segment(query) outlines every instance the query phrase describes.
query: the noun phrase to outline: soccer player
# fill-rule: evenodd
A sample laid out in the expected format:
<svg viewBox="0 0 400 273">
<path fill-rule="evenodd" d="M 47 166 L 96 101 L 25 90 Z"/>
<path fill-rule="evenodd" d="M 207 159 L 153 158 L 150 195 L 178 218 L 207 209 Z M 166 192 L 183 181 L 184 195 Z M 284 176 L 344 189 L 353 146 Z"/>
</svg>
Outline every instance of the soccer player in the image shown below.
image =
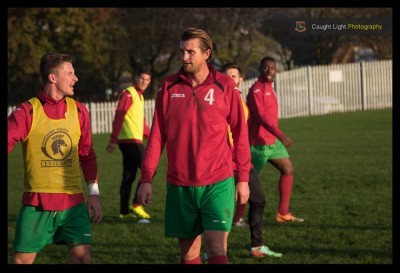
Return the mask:
<svg viewBox="0 0 400 273">
<path fill-rule="evenodd" d="M 295 217 L 289 210 L 289 204 L 292 188 L 294 169 L 288 153 L 285 147 L 291 147 L 293 143 L 291 138 L 282 132 L 278 126 L 278 103 L 275 91 L 273 85 L 276 73 L 276 61 L 270 57 L 265 57 L 260 61 L 259 68 L 259 76 L 257 80 L 251 87 L 247 96 L 247 104 L 250 110 L 249 127 L 249 138 L 251 150 L 251 161 L 257 173 L 259 173 L 264 165 L 268 162 L 280 171 L 279 188 L 280 198 L 278 211 L 275 218 L 276 222 L 281 223 L 289 221 L 303 222 L 303 218 Z"/>
<path fill-rule="evenodd" d="M 8 119 L 8 152 L 10 153 L 16 143 L 22 142 L 25 171 L 24 176 L 24 191 L 21 205 L 16 223 L 13 262 L 17 264 L 32 264 L 38 252 L 49 243 L 63 244 L 67 246 L 70 264 L 91 263 L 90 245 L 92 240 L 91 233 L 90 217 L 94 214 L 92 221 L 97 224 L 102 220 L 102 211 L 99 198 L 99 190 L 97 180 L 97 166 L 96 155 L 93 149 L 90 128 L 90 120 L 87 108 L 81 103 L 71 98 L 74 94 L 74 86 L 78 80 L 74 72 L 71 56 L 66 54 L 50 54 L 41 57 L 40 69 L 43 85 L 37 96 L 17 106 Z M 87 182 L 89 195 L 85 206 L 82 185 L 84 178 Z M 80 167 L 84 173 L 82 178 Z"/>
<path fill-rule="evenodd" d="M 239 65 L 232 63 L 225 63 L 221 68 L 221 72 L 228 75 L 229 76 L 235 81 L 237 87 L 240 88 L 240 84 L 242 83 L 244 79 L 242 71 Z M 243 217 L 245 212 L 246 204 L 242 204 L 244 205 L 236 205 L 235 214 L 233 218 L 233 225 L 236 227 L 247 227 L 248 225 L 244 219 Z M 248 110 L 247 106 L 243 100 L 242 101 L 242 105 L 244 109 L 246 118 L 247 121 L 248 115 Z M 229 129 L 229 139 L 232 145 L 233 145 L 232 140 L 231 133 Z M 250 190 L 250 194 L 251 196 L 251 192 Z"/>
<path fill-rule="evenodd" d="M 267 247 L 263 242 L 263 219 L 266 200 L 264 192 L 257 173 L 255 172 L 254 168 L 251 168 L 249 176 L 249 185 L 250 193 L 248 201 L 249 207 L 248 220 L 250 227 L 251 251 L 250 250 L 251 255 L 257 258 L 272 257 L 283 257 L 281 253 L 274 252 Z M 222 66 L 221 71 L 222 72 L 230 76 L 235 82 L 238 88 L 243 81 L 243 74 L 239 65 L 232 63 L 228 63 Z M 233 225 L 237 227 L 245 227 L 248 225 L 243 218 L 246 204 L 237 204 L 235 214 L 233 220 Z M 243 108 L 245 115 L 247 121 L 249 116 L 249 111 L 246 105 L 242 99 Z M 233 145 L 230 129 L 228 133 L 230 143 Z M 237 181 L 237 174 L 235 170 L 235 181 Z"/>
<path fill-rule="evenodd" d="M 224 264 L 228 263 L 227 252 L 227 242 L 232 223 L 235 199 L 241 204 L 245 204 L 249 196 L 248 178 L 250 167 L 250 150 L 248 142 L 248 131 L 239 92 L 234 81 L 228 75 L 215 71 L 210 62 L 213 50 L 212 39 L 203 29 L 189 28 L 182 33 L 179 50 L 182 66 L 179 72 L 167 77 L 158 91 L 153 122 L 141 170 L 140 186 L 137 193 L 138 201 L 147 206 L 150 204 L 152 196 L 152 178 L 165 145 L 168 159 L 166 204 L 165 213 L 165 237 L 178 237 L 181 264 L 200 264 L 201 236 L 204 232 L 204 241 L 209 264 Z M 235 145 L 233 151 L 238 174 L 238 182 L 235 187 L 233 168 L 232 148 L 227 141 L 227 124 L 230 125 Z"/>
<path fill-rule="evenodd" d="M 110 154 L 115 150 L 117 143 L 122 155 L 123 168 L 122 171 L 122 180 L 120 186 L 120 207 L 119 218 L 135 218 L 137 217 L 147 219 L 151 217 L 136 200 L 135 193 L 131 204 L 129 204 L 132 189 L 132 185 L 136 177 L 137 171 L 141 166 L 145 149 L 143 143 L 143 137 L 148 137 L 150 131 L 144 119 L 144 101 L 143 94 L 151 82 L 151 71 L 146 68 L 140 68 L 135 76 L 135 82 L 129 87 L 123 90 L 119 95 L 119 99 L 114 118 L 112 132 L 106 149 Z"/>
</svg>

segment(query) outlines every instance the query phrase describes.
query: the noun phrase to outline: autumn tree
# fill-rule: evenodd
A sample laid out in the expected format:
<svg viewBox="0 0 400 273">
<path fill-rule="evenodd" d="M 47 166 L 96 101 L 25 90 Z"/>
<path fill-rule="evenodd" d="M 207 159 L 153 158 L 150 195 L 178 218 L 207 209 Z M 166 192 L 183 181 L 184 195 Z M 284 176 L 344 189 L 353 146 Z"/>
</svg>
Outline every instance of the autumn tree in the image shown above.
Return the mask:
<svg viewBox="0 0 400 273">
<path fill-rule="evenodd" d="M 76 72 L 79 79 L 76 89 L 76 98 L 84 100 L 102 100 L 104 96 L 104 88 L 112 84 L 114 78 L 118 78 L 118 73 L 123 65 L 124 58 L 116 45 L 121 29 L 115 26 L 111 19 L 115 9 L 87 8 L 8 8 L 8 99 L 10 104 L 18 103 L 36 94 L 40 87 L 41 81 L 39 71 L 39 63 L 42 55 L 51 52 L 66 53 L 72 55 Z"/>
</svg>

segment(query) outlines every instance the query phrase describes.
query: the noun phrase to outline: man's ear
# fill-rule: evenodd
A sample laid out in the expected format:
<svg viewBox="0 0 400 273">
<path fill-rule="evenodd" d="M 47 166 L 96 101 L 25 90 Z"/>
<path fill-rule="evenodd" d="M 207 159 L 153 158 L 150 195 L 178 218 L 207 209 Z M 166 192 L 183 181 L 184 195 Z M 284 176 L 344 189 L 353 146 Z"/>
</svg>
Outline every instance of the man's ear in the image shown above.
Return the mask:
<svg viewBox="0 0 400 273">
<path fill-rule="evenodd" d="M 211 55 L 211 49 L 207 49 L 206 52 L 208 55 L 206 59 L 209 59 Z"/>
<path fill-rule="evenodd" d="M 55 74 L 49 74 L 48 76 L 48 80 L 52 83 L 54 83 L 56 81 L 55 76 Z"/>
</svg>

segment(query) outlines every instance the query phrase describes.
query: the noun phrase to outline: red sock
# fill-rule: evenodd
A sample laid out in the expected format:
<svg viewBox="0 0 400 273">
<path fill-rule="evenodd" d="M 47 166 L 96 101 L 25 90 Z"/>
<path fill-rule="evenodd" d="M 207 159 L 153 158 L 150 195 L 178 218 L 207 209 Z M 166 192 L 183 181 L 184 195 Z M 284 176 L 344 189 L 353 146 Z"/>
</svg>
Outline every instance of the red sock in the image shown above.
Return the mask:
<svg viewBox="0 0 400 273">
<path fill-rule="evenodd" d="M 201 261 L 200 256 L 197 257 L 191 260 L 185 260 L 181 259 L 181 264 L 201 264 Z"/>
<path fill-rule="evenodd" d="M 242 205 L 237 204 L 235 214 L 233 219 L 233 223 L 238 222 L 240 218 L 243 218 L 246 206 L 246 204 Z"/>
<path fill-rule="evenodd" d="M 289 211 L 289 205 L 292 187 L 293 181 L 293 176 L 291 175 L 281 175 L 280 177 L 279 184 L 280 202 L 279 206 L 279 210 L 278 210 L 281 215 L 286 215 Z"/>
<path fill-rule="evenodd" d="M 217 256 L 214 256 L 208 257 L 208 264 L 227 264 L 228 262 L 227 256 L 225 255 L 221 255 Z"/>
</svg>

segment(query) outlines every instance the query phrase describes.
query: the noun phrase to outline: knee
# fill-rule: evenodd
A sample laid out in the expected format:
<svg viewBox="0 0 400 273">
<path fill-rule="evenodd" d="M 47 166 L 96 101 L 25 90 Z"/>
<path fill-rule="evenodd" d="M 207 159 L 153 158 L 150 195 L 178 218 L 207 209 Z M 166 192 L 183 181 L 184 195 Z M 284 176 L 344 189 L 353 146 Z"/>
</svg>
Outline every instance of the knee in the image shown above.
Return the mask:
<svg viewBox="0 0 400 273">
<path fill-rule="evenodd" d="M 251 193 L 248 201 L 249 202 L 249 206 L 257 206 L 257 207 L 261 206 L 265 206 L 266 202 L 266 197 L 262 190 L 263 189 L 256 191 L 255 191 Z"/>
<path fill-rule="evenodd" d="M 283 169 L 282 167 L 281 173 L 282 175 L 293 176 L 294 176 L 294 167 L 292 165 L 289 165 L 285 166 Z"/>
<path fill-rule="evenodd" d="M 252 200 L 251 202 L 249 199 L 249 207 L 252 209 L 250 210 L 257 211 L 263 211 L 265 207 L 266 203 L 266 201 L 265 196 L 263 199 L 255 200 L 257 201 Z"/>
<path fill-rule="evenodd" d="M 90 264 L 91 262 L 90 245 L 74 245 L 76 246 L 72 246 L 69 250 L 70 263 L 73 264 Z"/>
<path fill-rule="evenodd" d="M 13 263 L 16 264 L 33 264 L 34 261 L 36 256 L 36 253 L 27 253 L 15 252 L 13 256 Z"/>
</svg>

